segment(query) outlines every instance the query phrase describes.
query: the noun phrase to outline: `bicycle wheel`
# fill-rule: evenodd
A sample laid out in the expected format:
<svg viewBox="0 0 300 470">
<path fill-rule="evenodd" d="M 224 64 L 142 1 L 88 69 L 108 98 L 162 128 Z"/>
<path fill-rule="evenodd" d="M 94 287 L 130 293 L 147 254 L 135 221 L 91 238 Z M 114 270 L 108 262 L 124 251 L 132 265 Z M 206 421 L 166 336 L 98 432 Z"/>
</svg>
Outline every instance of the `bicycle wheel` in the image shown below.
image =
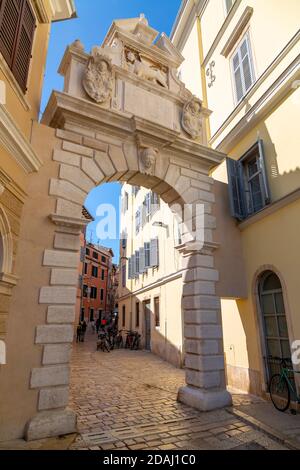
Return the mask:
<svg viewBox="0 0 300 470">
<path fill-rule="evenodd" d="M 276 409 L 282 412 L 286 411 L 288 409 L 290 402 L 290 391 L 288 383 L 285 377 L 284 377 L 279 374 L 274 374 L 271 379 L 269 388 L 271 399 Z"/>
</svg>

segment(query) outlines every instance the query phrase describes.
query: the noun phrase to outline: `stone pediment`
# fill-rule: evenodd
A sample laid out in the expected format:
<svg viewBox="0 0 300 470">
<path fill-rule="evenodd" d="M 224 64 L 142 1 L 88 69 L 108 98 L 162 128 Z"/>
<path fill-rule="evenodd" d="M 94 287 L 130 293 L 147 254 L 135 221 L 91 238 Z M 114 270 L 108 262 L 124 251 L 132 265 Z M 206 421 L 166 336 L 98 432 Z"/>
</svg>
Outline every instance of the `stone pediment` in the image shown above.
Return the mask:
<svg viewBox="0 0 300 470">
<path fill-rule="evenodd" d="M 171 41 L 163 32 L 157 40 L 158 32 L 148 24 L 147 19 L 142 16 L 138 18 L 114 21 L 101 46 L 94 46 L 89 54 L 85 52 L 83 44 L 78 40 L 68 47 L 59 70 L 65 78 L 64 92 L 74 97 L 90 101 L 99 107 L 143 119 L 180 134 L 184 138 L 194 140 L 201 144 L 207 145 L 206 127 L 205 121 L 210 112 L 203 107 L 202 102 L 194 97 L 178 76 L 178 68 L 182 62 L 183 58 Z"/>
</svg>

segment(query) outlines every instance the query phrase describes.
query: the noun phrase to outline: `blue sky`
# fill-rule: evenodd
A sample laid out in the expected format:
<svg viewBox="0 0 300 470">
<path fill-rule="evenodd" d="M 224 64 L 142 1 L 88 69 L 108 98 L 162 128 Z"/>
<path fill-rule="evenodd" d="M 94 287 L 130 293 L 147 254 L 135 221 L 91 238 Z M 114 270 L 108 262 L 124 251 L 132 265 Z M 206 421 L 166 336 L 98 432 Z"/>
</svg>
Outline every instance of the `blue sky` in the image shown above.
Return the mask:
<svg viewBox="0 0 300 470">
<path fill-rule="evenodd" d="M 53 24 L 50 39 L 41 111 L 43 112 L 52 90 L 62 90 L 64 80 L 57 73 L 58 68 L 66 47 L 76 39 L 80 39 L 84 45 L 86 51 L 90 51 L 92 46 L 101 44 L 113 20 L 122 18 L 139 17 L 140 13 L 145 14 L 151 26 L 161 32 L 169 34 L 180 6 L 181 0 L 110 0 L 106 1 L 100 0 L 75 0 L 78 19 Z M 99 203 L 112 203 L 118 212 L 120 189 L 118 184 L 109 183 L 94 189 L 89 195 L 86 201 L 86 206 L 94 217 Z M 100 240 L 100 243 L 113 249 L 115 256 L 115 262 L 118 262 L 119 250 L 119 240 Z M 93 236 L 93 241 L 97 243 L 96 226 L 100 219 L 96 218 L 95 222 L 88 227 L 88 237 Z"/>
</svg>

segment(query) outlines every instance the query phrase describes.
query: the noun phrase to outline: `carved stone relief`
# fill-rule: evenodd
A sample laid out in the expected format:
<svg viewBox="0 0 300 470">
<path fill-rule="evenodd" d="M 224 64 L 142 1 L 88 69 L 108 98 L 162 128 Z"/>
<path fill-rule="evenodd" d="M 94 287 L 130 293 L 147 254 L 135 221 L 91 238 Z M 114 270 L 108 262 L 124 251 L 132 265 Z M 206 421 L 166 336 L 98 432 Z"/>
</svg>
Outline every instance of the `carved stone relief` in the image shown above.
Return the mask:
<svg viewBox="0 0 300 470">
<path fill-rule="evenodd" d="M 128 48 L 127 47 L 125 51 L 126 65 L 128 70 L 132 73 L 136 74 L 140 78 L 151 82 L 159 85 L 165 88 L 168 88 L 168 77 L 167 68 L 166 68 L 142 58 L 139 53 Z"/>
<path fill-rule="evenodd" d="M 107 57 L 103 55 L 101 48 L 97 47 L 94 47 L 84 75 L 83 82 L 83 86 L 86 92 L 92 99 L 98 103 L 105 103 L 112 98 L 113 86 L 114 81 L 113 76 L 111 60 Z"/>
<path fill-rule="evenodd" d="M 182 120 L 182 127 L 194 140 L 202 136 L 203 125 L 202 120 L 203 119 L 202 112 L 202 103 L 198 98 L 193 98 L 185 104 L 183 109 Z"/>
<path fill-rule="evenodd" d="M 152 147 L 146 147 L 148 148 L 141 149 L 140 152 L 140 156 L 142 167 L 143 174 L 144 173 L 150 175 L 154 174 L 155 165 L 158 154 L 158 150 Z"/>
</svg>

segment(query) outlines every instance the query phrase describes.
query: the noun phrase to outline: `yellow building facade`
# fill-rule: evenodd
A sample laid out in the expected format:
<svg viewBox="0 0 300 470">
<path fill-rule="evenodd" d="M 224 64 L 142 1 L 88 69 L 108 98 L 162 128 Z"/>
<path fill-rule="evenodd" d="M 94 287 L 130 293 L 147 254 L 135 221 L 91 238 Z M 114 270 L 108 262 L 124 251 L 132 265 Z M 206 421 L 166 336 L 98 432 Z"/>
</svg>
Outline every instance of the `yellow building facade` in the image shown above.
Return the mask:
<svg viewBox="0 0 300 470">
<path fill-rule="evenodd" d="M 183 284 L 182 278 L 183 272 L 180 253 L 176 248 L 181 244 L 178 222 L 168 205 L 153 192 L 145 188 L 128 184 L 123 184 L 121 193 L 122 199 L 121 225 L 122 229 L 120 252 L 121 254 L 120 269 L 119 298 L 119 329 L 134 330 L 141 334 L 142 346 L 146 349 L 160 356 L 169 362 L 179 367 L 183 365 L 183 323 L 181 303 Z"/>
<path fill-rule="evenodd" d="M 239 232 L 242 246 L 241 259 L 233 259 L 230 270 L 234 271 L 235 262 L 242 261 L 246 284 L 246 295 L 222 298 L 222 316 L 228 385 L 260 395 L 267 393 L 269 376 L 274 371 L 273 357 L 290 357 L 295 351 L 296 340 L 300 338 L 298 272 L 300 261 L 299 238 L 300 219 L 299 122 L 300 107 L 299 26 L 300 4 L 295 0 L 290 0 L 283 5 L 277 1 L 240 0 L 232 1 L 215 0 L 201 1 L 183 1 L 173 28 L 172 41 L 185 57 L 180 73 L 181 78 L 212 112 L 207 130 L 211 147 L 227 154 L 229 158 L 211 172 L 214 179 L 228 186 L 232 217 Z M 221 280 L 229 274 L 221 271 Z M 229 217 L 226 209 L 221 217 Z"/>
</svg>

